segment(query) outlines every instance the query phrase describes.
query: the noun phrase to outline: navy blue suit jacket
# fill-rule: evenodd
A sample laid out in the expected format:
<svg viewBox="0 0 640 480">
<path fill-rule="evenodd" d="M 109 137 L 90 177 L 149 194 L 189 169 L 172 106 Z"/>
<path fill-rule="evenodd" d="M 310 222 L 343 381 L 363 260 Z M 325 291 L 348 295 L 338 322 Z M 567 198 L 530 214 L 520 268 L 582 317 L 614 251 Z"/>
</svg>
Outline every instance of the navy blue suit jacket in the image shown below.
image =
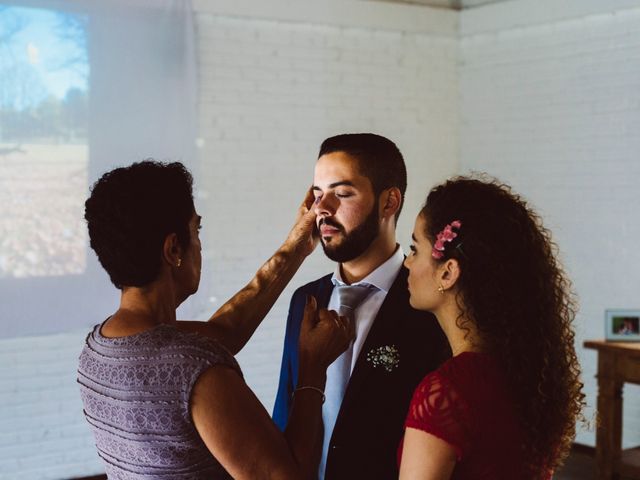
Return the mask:
<svg viewBox="0 0 640 480">
<path fill-rule="evenodd" d="M 365 340 L 351 376 L 331 438 L 325 476 L 326 480 L 344 480 L 349 479 L 386 480 L 399 477 L 396 454 L 413 391 L 425 375 L 438 367 L 451 354 L 446 339 L 433 314 L 414 310 L 410 305 L 407 284 L 408 270 L 403 266 L 388 293 Z M 279 385 L 272 418 L 283 431 L 287 423 L 298 374 L 298 339 L 307 294 L 316 296 L 319 307 L 327 307 L 332 291 L 331 274 L 297 289 L 292 298 L 287 322 Z M 390 372 L 379 366 L 375 366 L 366 359 L 367 353 L 376 348 L 395 345 L 399 353 L 399 364 Z"/>
</svg>

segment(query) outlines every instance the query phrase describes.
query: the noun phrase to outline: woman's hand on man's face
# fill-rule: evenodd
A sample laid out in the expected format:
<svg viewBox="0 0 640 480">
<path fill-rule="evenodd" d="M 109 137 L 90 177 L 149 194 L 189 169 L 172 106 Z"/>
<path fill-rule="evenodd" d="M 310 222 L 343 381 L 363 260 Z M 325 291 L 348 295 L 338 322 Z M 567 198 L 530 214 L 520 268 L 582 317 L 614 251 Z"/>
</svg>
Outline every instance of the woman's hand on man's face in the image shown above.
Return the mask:
<svg viewBox="0 0 640 480">
<path fill-rule="evenodd" d="M 302 203 L 299 208 L 295 223 L 288 236 L 285 245 L 297 253 L 306 256 L 313 252 L 319 241 L 319 237 L 316 226 L 316 213 L 313 205 L 315 200 L 312 189 L 309 188 Z"/>
</svg>

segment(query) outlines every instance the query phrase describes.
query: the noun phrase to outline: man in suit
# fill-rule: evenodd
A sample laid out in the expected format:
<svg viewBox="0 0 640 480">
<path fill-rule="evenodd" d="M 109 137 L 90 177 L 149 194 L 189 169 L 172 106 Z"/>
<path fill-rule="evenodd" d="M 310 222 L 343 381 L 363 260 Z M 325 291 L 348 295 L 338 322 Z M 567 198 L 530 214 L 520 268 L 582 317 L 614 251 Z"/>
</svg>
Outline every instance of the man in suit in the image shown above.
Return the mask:
<svg viewBox="0 0 640 480">
<path fill-rule="evenodd" d="M 394 143 L 381 136 L 365 133 L 339 135 L 323 141 L 315 168 L 313 188 L 316 200 L 317 222 L 324 254 L 338 263 L 335 272 L 299 288 L 292 297 L 287 323 L 279 386 L 274 409 L 274 421 L 284 430 L 295 394 L 320 394 L 310 389 L 296 389 L 298 369 L 298 339 L 306 296 L 315 295 L 319 306 L 351 316 L 356 325 L 356 338 L 352 346 L 327 369 L 326 401 L 323 405 L 324 436 L 318 476 L 319 480 L 368 479 L 390 479 L 398 477 L 396 452 L 403 433 L 403 425 L 414 389 L 425 375 L 439 366 L 450 354 L 446 339 L 432 314 L 410 308 L 407 286 L 407 276 L 402 249 L 396 242 L 395 229 L 406 189 L 406 169 L 402 155 Z M 366 290 L 353 305 L 344 306 L 343 291 Z"/>
</svg>

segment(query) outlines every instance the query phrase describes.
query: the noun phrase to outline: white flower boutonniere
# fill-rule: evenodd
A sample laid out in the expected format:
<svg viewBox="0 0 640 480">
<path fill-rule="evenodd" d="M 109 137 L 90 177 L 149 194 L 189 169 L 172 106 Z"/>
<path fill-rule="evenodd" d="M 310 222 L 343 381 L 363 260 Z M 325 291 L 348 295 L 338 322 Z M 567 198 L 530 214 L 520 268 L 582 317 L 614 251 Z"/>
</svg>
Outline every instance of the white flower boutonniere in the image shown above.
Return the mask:
<svg viewBox="0 0 640 480">
<path fill-rule="evenodd" d="M 372 349 L 368 353 L 366 358 L 368 362 L 372 363 L 374 367 L 382 366 L 388 373 L 398 366 L 400 358 L 398 348 L 394 345 L 390 346 L 384 346 Z"/>
</svg>

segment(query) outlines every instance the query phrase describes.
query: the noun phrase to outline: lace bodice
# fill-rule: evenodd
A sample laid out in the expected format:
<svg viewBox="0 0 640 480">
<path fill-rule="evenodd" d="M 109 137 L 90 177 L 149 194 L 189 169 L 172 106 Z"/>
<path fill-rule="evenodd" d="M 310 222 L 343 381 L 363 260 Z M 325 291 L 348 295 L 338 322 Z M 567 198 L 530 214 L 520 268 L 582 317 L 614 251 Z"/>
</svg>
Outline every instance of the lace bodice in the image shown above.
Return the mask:
<svg viewBox="0 0 640 480">
<path fill-rule="evenodd" d="M 175 326 L 162 325 L 136 335 L 116 338 L 105 338 L 100 332 L 98 324 L 88 336 L 79 360 L 78 377 L 85 416 L 93 431 L 99 456 L 104 460 L 108 479 L 145 480 L 184 480 L 225 479 L 230 478 L 203 443 L 194 427 L 189 411 L 189 400 L 193 386 L 201 373 L 211 366 L 222 365 L 232 368 L 241 374 L 238 364 L 230 353 L 218 343 L 198 335 L 180 332 Z"/>
<path fill-rule="evenodd" d="M 523 479 L 524 460 L 521 453 L 522 437 L 513 402 L 502 369 L 496 360 L 488 354 L 467 352 L 454 357 L 446 362 L 437 370 L 426 376 L 416 389 L 411 402 L 405 426 L 426 432 L 443 440 L 453 447 L 458 459 L 451 480 L 504 480 Z M 402 443 L 399 450 L 399 460 L 402 453 Z"/>
</svg>

